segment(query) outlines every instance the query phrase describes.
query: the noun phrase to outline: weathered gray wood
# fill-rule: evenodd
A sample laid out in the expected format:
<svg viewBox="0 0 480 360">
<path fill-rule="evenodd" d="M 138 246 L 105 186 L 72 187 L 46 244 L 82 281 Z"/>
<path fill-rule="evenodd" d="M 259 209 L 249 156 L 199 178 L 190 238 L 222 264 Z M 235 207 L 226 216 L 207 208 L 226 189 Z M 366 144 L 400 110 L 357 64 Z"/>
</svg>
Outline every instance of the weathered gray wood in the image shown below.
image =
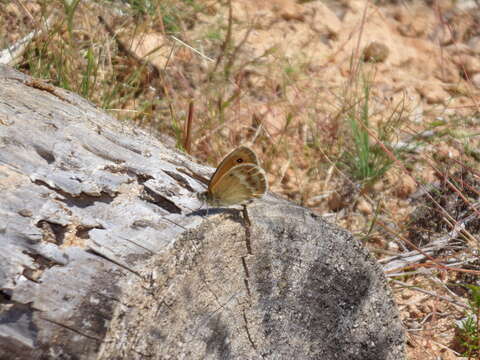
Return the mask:
<svg viewBox="0 0 480 360">
<path fill-rule="evenodd" d="M 76 95 L 31 79 L 6 67 L 0 68 L 0 359 L 146 359 L 202 359 L 206 358 L 279 359 L 401 359 L 403 355 L 403 331 L 381 269 L 361 245 L 346 232 L 328 224 L 307 210 L 271 196 L 248 206 L 247 214 L 235 209 L 214 209 L 195 211 L 201 206 L 194 193 L 205 189 L 195 174 L 206 176 L 212 172 L 166 146 L 145 132 L 121 124 Z"/>
</svg>

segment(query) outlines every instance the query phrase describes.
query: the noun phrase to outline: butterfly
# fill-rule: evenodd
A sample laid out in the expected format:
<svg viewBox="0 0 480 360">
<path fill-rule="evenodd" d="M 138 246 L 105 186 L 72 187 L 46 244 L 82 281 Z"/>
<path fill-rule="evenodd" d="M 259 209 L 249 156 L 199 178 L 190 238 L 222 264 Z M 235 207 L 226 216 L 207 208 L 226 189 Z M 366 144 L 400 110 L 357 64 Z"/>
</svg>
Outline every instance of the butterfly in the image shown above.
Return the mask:
<svg viewBox="0 0 480 360">
<path fill-rule="evenodd" d="M 210 180 L 207 191 L 198 194 L 198 198 L 203 201 L 212 206 L 226 206 L 245 203 L 249 200 L 256 198 L 261 198 L 267 191 L 268 187 L 265 173 L 258 163 L 258 159 L 254 151 L 245 146 L 240 146 L 225 157 L 221 162 Z"/>
</svg>

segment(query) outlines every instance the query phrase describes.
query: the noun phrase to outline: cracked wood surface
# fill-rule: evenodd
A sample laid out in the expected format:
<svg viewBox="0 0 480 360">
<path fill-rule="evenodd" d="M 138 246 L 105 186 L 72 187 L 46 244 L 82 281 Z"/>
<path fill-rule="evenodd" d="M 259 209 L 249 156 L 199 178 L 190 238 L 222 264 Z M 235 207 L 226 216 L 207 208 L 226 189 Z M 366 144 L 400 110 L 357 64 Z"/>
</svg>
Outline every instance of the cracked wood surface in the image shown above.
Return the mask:
<svg viewBox="0 0 480 360">
<path fill-rule="evenodd" d="M 201 205 L 194 195 L 205 188 L 198 175 L 208 177 L 212 169 L 198 165 L 188 157 L 166 147 L 151 135 L 120 123 L 75 94 L 30 78 L 7 67 L 0 68 L 0 359 L 165 359 L 234 359 L 399 359 L 403 357 L 403 329 L 380 267 L 361 245 L 346 232 L 325 222 L 307 210 L 270 195 L 250 205 L 243 211 L 236 209 L 199 209 Z"/>
</svg>

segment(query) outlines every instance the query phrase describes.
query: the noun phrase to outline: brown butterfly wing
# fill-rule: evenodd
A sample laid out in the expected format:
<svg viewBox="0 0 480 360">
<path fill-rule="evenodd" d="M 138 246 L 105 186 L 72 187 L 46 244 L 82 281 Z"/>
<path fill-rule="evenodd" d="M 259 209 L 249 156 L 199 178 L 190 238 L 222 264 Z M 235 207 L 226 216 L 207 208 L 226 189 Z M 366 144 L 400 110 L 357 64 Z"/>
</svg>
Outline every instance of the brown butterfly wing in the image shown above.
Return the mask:
<svg viewBox="0 0 480 360">
<path fill-rule="evenodd" d="M 239 204 L 254 198 L 260 198 L 267 192 L 268 186 L 264 171 L 257 164 L 242 164 L 233 167 L 223 175 L 211 189 L 208 200 L 211 205 L 218 206 L 227 206 L 235 204 Z"/>
<path fill-rule="evenodd" d="M 208 189 L 211 190 L 222 177 L 228 171 L 235 166 L 243 164 L 251 164 L 258 165 L 258 158 L 253 150 L 245 146 L 240 146 L 227 155 L 218 166 L 209 183 Z"/>
</svg>

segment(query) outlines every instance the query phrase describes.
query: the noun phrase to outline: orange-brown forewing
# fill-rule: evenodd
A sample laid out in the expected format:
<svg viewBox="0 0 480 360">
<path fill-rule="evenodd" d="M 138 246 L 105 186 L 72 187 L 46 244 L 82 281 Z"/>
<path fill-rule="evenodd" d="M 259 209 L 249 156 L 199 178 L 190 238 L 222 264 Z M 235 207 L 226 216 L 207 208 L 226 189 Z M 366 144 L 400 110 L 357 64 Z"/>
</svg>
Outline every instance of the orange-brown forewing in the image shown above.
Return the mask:
<svg viewBox="0 0 480 360">
<path fill-rule="evenodd" d="M 222 161 L 218 166 L 209 183 L 208 189 L 210 193 L 210 191 L 217 183 L 222 177 L 228 171 L 235 166 L 243 164 L 251 164 L 258 165 L 258 159 L 254 151 L 249 148 L 245 146 L 240 146 L 225 157 Z"/>
</svg>

